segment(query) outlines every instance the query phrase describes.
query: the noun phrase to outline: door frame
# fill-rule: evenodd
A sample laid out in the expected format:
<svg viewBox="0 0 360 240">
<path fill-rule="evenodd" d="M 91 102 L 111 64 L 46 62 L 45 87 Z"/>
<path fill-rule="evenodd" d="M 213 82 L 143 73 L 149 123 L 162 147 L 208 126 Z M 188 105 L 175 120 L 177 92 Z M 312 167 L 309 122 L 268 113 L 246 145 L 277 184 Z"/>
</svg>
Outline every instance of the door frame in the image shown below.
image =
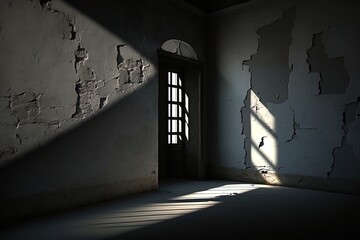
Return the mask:
<svg viewBox="0 0 360 240">
<path fill-rule="evenodd" d="M 180 70 L 190 68 L 195 68 L 199 75 L 197 81 L 198 86 L 197 97 L 198 116 L 197 117 L 198 121 L 197 125 L 198 127 L 197 131 L 199 140 L 197 148 L 197 171 L 196 176 L 183 176 L 186 177 L 201 179 L 205 178 L 204 169 L 205 165 L 202 156 L 202 98 L 201 94 L 202 90 L 202 65 L 199 61 L 185 57 L 159 49 L 157 50 L 158 57 L 158 155 L 158 170 L 159 178 L 164 178 L 169 177 L 166 168 L 167 144 L 167 118 L 167 81 L 163 81 L 167 78 L 167 72 L 173 69 L 178 69 Z M 183 85 L 186 85 L 186 79 Z"/>
</svg>

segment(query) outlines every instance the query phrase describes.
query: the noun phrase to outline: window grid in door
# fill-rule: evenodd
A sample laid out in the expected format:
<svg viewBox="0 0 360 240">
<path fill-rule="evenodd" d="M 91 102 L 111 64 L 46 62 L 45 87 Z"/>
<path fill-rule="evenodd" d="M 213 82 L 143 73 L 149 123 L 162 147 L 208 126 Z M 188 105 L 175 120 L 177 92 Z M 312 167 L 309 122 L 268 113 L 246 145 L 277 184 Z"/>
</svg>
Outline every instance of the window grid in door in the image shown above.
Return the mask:
<svg viewBox="0 0 360 240">
<path fill-rule="evenodd" d="M 168 72 L 168 130 L 168 144 L 180 144 L 182 143 L 184 124 L 183 117 L 184 119 L 183 104 L 184 95 L 183 88 L 183 84 L 181 79 L 178 73 L 174 72 Z"/>
</svg>

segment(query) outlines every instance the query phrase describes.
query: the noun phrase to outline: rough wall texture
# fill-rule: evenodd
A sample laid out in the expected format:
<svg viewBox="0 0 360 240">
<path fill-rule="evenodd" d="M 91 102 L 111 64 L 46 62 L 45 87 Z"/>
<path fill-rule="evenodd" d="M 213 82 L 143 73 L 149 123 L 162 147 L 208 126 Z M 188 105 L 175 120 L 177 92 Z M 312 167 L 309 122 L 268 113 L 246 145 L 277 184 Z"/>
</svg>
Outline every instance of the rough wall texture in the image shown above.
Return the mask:
<svg viewBox="0 0 360 240">
<path fill-rule="evenodd" d="M 157 188 L 157 50 L 166 40 L 176 38 L 190 43 L 202 58 L 201 38 L 204 20 L 189 13 L 170 2 L 164 1 L 101 1 L 23 0 L 17 1 L 8 0 L 0 2 L 0 172 L 1 220 L 27 216 L 112 198 L 122 195 Z"/>
<path fill-rule="evenodd" d="M 248 176 L 256 176 L 245 172 L 256 172 L 267 180 L 266 173 L 277 177 L 276 184 L 286 184 L 281 179 L 304 179 L 299 177 L 280 178 L 282 174 L 306 177 L 312 177 L 310 182 L 314 183 L 314 176 L 324 179 L 333 178 L 329 182 L 335 188 L 336 183 L 343 184 L 344 178 L 353 184 L 353 190 L 359 187 L 360 176 L 356 169 L 360 168 L 359 142 L 360 130 L 359 103 L 360 83 L 360 71 L 358 67 L 360 53 L 359 12 L 359 3 L 355 1 L 268 1 L 260 6 L 241 10 L 228 15 L 216 16 L 211 20 L 209 31 L 209 48 L 212 52 L 209 64 L 210 73 L 208 89 L 212 98 L 208 98 L 208 116 L 217 116 L 212 119 L 208 118 L 209 164 L 213 171 L 217 166 L 223 174 L 225 169 L 234 169 Z M 301 186 L 301 180 L 292 185 Z M 321 184 L 317 184 L 316 188 L 321 188 Z M 328 191 L 332 186 L 325 186 Z M 322 184 L 327 181 L 321 180 Z"/>
<path fill-rule="evenodd" d="M 148 61 L 138 53 L 116 36 L 109 34 L 104 35 L 102 27 L 95 25 L 84 16 L 80 15 L 63 3 L 58 1 L 24 1 L 16 2 L 10 1 L 2 3 L 2 16 L 1 75 L 1 124 L 8 139 L 2 138 L 0 157 L 0 161 L 22 152 L 24 148 L 45 142 L 51 137 L 59 133 L 80 120 L 89 116 L 101 109 L 108 103 L 135 89 L 151 76 L 150 65 Z M 24 33 L 27 37 L 25 44 L 21 38 Z M 103 35 L 97 39 L 90 35 Z M 128 52 L 127 56 L 122 56 L 123 51 Z M 42 24 L 34 24 L 37 20 Z"/>
</svg>

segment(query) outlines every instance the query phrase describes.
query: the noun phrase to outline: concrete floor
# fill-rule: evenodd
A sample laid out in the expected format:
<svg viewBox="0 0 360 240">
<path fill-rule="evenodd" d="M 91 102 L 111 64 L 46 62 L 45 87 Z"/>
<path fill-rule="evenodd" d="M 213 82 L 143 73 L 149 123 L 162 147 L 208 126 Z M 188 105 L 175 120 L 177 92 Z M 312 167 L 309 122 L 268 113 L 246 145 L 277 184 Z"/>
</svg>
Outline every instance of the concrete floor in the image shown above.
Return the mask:
<svg viewBox="0 0 360 240">
<path fill-rule="evenodd" d="M 358 232 L 360 211 L 360 196 L 291 188 L 223 181 L 166 180 L 162 182 L 158 191 L 150 192 L 58 213 L 29 220 L 9 228 L 0 230 L 0 239 L 38 239 L 142 239 L 195 239 L 212 238 L 225 239 L 240 239 L 245 236 L 264 239 L 285 238 L 291 239 L 317 235 L 321 236 L 339 234 L 344 238 Z"/>
</svg>

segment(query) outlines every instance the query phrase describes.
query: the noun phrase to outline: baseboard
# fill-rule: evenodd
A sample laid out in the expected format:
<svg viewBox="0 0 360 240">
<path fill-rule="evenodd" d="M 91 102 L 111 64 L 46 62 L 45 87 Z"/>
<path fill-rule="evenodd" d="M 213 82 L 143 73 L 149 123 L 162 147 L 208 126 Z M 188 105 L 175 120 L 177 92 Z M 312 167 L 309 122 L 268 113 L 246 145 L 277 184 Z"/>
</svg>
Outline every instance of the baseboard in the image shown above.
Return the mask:
<svg viewBox="0 0 360 240">
<path fill-rule="evenodd" d="M 309 189 L 314 190 L 326 191 L 350 194 L 360 195 L 360 181 L 350 179 L 330 178 L 310 176 L 305 176 L 289 174 L 267 173 L 260 173 L 260 171 L 220 167 L 212 166 L 208 168 L 209 179 L 210 178 L 232 180 L 234 180 L 251 183 L 255 183 L 275 185 L 293 187 Z"/>
</svg>

